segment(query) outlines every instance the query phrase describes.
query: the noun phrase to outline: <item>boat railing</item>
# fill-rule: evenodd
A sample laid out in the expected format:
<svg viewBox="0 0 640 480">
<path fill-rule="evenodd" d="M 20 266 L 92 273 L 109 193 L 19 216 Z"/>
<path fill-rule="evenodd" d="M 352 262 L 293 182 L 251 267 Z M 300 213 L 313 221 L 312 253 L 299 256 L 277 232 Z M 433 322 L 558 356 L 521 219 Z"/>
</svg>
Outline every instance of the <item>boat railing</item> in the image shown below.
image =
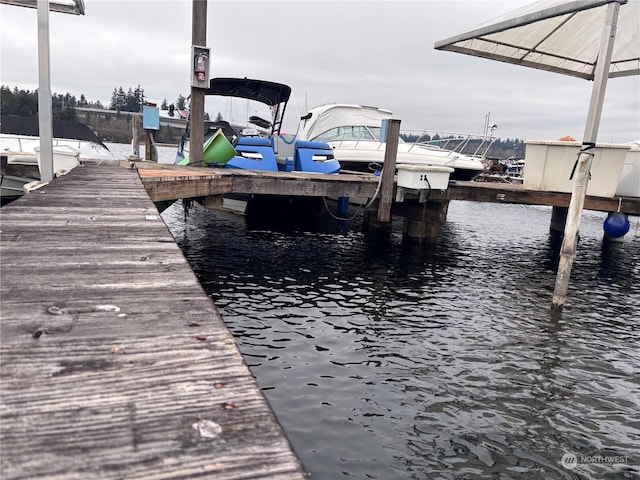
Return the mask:
<svg viewBox="0 0 640 480">
<path fill-rule="evenodd" d="M 431 148 L 435 150 L 447 152 L 448 155 L 459 154 L 480 159 L 484 159 L 496 138 L 490 135 L 485 135 L 451 132 L 447 132 L 432 130 L 401 130 L 401 136 L 405 142 L 411 145 L 410 149 L 414 147 Z"/>
<path fill-rule="evenodd" d="M 400 142 L 409 145 L 408 151 L 414 148 L 427 148 L 441 153 L 445 156 L 451 156 L 457 154 L 475 158 L 481 160 L 485 158 L 489 149 L 495 141 L 497 137 L 490 136 L 430 130 L 400 130 Z M 340 148 L 344 142 L 349 142 L 350 147 L 357 147 L 362 142 L 369 144 L 377 142 L 382 150 L 386 144 L 367 131 L 356 135 L 352 133 L 343 133 L 329 137 L 321 138 L 322 141 L 330 142 Z"/>
</svg>

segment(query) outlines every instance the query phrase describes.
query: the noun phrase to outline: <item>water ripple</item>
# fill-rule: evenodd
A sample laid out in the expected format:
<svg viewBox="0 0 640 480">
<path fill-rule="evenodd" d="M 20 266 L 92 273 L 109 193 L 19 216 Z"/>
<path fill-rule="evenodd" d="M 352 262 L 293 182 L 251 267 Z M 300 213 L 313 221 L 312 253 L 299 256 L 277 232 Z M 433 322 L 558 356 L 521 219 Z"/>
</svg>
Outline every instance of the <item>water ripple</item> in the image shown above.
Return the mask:
<svg viewBox="0 0 640 480">
<path fill-rule="evenodd" d="M 396 233 L 385 239 L 372 239 L 355 230 L 324 232 L 248 230 L 238 216 L 194 210 L 186 224 L 178 206 L 164 216 L 208 294 L 213 298 L 311 478 L 412 479 L 597 479 L 638 478 L 640 457 L 640 344 L 638 332 L 640 313 L 640 240 L 632 237 L 624 243 L 601 245 L 601 214 L 585 212 L 576 262 L 572 274 L 568 305 L 560 315 L 549 309 L 557 265 L 557 245 L 548 237 L 549 208 L 453 202 L 435 249 L 403 243 Z M 585 458 L 610 454 L 626 459 L 624 463 L 581 462 L 574 471 L 564 468 L 559 461 L 568 452 Z"/>
</svg>

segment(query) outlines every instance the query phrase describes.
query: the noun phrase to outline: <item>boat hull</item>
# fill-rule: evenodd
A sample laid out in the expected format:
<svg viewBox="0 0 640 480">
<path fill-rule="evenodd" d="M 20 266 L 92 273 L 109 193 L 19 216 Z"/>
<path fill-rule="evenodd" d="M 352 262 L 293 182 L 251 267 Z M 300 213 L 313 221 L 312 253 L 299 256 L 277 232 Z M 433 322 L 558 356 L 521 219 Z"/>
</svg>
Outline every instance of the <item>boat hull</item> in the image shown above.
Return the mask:
<svg viewBox="0 0 640 480">
<path fill-rule="evenodd" d="M 426 165 L 451 167 L 455 170 L 450 176 L 450 180 L 469 181 L 484 171 L 484 165 L 479 161 L 457 156 L 450 157 L 433 155 L 425 155 L 417 150 L 412 152 L 399 151 L 396 158 L 396 164 Z M 381 169 L 384 162 L 384 149 L 372 148 L 348 149 L 350 148 L 333 148 L 335 157 L 339 161 L 342 171 L 350 171 L 373 172 Z"/>
</svg>

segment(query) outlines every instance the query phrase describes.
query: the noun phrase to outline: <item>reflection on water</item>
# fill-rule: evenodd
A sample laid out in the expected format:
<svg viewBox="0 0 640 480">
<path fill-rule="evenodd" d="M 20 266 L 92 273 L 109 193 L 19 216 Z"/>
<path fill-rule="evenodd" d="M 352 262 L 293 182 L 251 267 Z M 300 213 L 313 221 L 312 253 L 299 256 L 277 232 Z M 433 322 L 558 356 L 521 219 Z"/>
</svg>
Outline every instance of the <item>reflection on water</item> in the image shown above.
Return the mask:
<svg viewBox="0 0 640 480">
<path fill-rule="evenodd" d="M 560 315 L 550 309 L 558 248 L 548 236 L 550 208 L 453 202 L 435 249 L 403 243 L 399 227 L 388 237 L 367 236 L 359 231 L 358 224 L 321 223 L 316 229 L 248 230 L 242 217 L 193 209 L 185 223 L 179 203 L 163 215 L 208 294 L 213 298 L 311 478 L 406 479 L 595 479 L 638 478 L 640 456 L 640 400 L 638 320 L 640 316 L 640 239 L 631 237 L 625 243 L 601 244 L 603 214 L 585 212 L 578 255 L 572 274 L 567 306 Z M 580 462 L 580 456 L 615 455 L 625 458 L 623 464 Z M 559 462 L 565 453 L 577 454 L 580 463 L 573 471 Z"/>
</svg>

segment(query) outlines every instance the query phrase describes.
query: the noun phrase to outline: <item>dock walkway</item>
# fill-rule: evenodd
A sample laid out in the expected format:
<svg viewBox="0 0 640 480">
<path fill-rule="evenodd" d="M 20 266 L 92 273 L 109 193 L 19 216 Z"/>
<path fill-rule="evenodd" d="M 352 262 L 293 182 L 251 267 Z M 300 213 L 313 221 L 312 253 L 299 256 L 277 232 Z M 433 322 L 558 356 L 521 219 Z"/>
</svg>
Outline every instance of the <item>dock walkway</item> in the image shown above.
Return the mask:
<svg viewBox="0 0 640 480">
<path fill-rule="evenodd" d="M 294 480 L 306 477 L 279 424 L 243 360 L 217 309 L 205 294 L 146 192 L 136 170 L 107 166 L 83 166 L 1 209 L 0 395 L 1 475 L 2 479 L 238 479 L 257 478 Z"/>
<path fill-rule="evenodd" d="M 372 198 L 378 189 L 379 178 L 372 175 L 354 172 L 338 175 L 322 175 L 298 172 L 256 172 L 240 170 L 187 167 L 149 162 L 136 162 L 135 166 L 138 170 L 148 194 L 153 201 L 162 201 L 186 198 L 214 196 L 229 193 L 275 194 L 286 192 L 290 195 L 365 198 Z M 462 200 L 466 201 L 568 207 L 571 197 L 570 193 L 525 190 L 522 185 L 485 182 L 458 182 L 449 185 L 446 191 L 432 191 L 429 197 L 432 201 Z M 640 197 L 619 197 L 609 198 L 586 196 L 584 209 L 609 212 L 620 211 L 629 215 L 640 215 Z M 395 207 L 404 208 L 400 202 L 394 202 Z"/>
</svg>

